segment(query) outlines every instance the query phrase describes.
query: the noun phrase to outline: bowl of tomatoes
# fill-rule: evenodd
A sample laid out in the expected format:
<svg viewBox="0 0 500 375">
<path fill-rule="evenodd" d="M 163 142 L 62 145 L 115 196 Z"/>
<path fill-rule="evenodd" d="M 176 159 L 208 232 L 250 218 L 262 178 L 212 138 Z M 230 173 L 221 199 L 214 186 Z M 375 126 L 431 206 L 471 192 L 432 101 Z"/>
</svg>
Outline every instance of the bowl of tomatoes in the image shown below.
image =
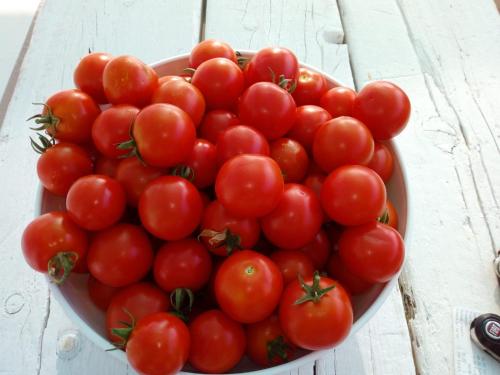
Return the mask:
<svg viewBox="0 0 500 375">
<path fill-rule="evenodd" d="M 92 54 L 84 58 L 75 71 L 76 89 L 55 94 L 45 103 L 43 112 L 34 117 L 42 133 L 31 144 L 41 155 L 36 168 L 41 181 L 35 204 L 37 218 L 27 226 L 21 243 L 26 260 L 35 270 L 47 273 L 52 294 L 86 336 L 104 350 L 119 347 L 108 354 L 132 365 L 139 373 L 192 374 L 209 373 L 274 374 L 298 368 L 317 359 L 361 328 L 376 313 L 395 285 L 404 259 L 404 242 L 408 226 L 407 182 L 397 145 L 392 138 L 404 128 L 409 116 L 409 101 L 401 89 L 388 82 L 372 82 L 357 93 L 312 66 L 298 62 L 292 52 L 282 47 L 235 53 L 226 43 L 210 40 L 195 47 L 191 53 L 169 58 L 147 66 L 133 57 Z"/>
</svg>

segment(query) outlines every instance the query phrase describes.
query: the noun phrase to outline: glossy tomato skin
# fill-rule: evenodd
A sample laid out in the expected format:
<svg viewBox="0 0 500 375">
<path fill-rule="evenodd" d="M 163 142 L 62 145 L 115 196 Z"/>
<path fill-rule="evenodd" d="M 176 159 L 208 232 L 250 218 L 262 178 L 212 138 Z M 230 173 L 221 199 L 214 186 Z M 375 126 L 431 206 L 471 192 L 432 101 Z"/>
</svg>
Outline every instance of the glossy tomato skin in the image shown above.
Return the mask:
<svg viewBox="0 0 500 375">
<path fill-rule="evenodd" d="M 332 279 L 336 280 L 341 283 L 344 288 L 352 295 L 359 295 L 368 291 L 372 287 L 373 283 L 368 282 L 350 272 L 340 257 L 338 253 L 333 253 L 330 258 L 328 262 L 327 267 L 328 274 Z"/>
<path fill-rule="evenodd" d="M 233 105 L 241 94 L 244 88 L 244 78 L 243 73 L 237 64 L 230 60 L 218 57 L 206 61 L 200 64 L 196 70 L 192 78 L 192 84 L 198 88 L 202 93 L 206 101 L 207 107 L 211 109 L 228 109 Z"/>
<path fill-rule="evenodd" d="M 242 250 L 233 254 L 222 263 L 215 277 L 215 292 L 217 301 L 223 311 L 233 319 L 242 323 L 254 323 L 264 319 L 270 315 L 278 304 L 283 288 L 283 280 L 279 269 L 272 260 L 261 254 L 251 250 Z"/>
<path fill-rule="evenodd" d="M 365 165 L 369 163 L 373 155 L 374 145 L 373 139 L 367 127 L 359 121 L 351 117 L 346 117 L 342 116 L 331 120 L 323 124 L 316 133 L 313 144 L 313 154 L 315 162 L 327 173 L 343 165 L 354 164 Z"/>
<path fill-rule="evenodd" d="M 248 85 L 263 81 L 273 82 L 273 73 L 276 82 L 282 74 L 285 79 L 295 80 L 299 72 L 297 59 L 293 52 L 288 49 L 279 47 L 267 47 L 260 50 L 254 55 L 245 71 L 245 79 Z"/>
<path fill-rule="evenodd" d="M 102 78 L 104 69 L 108 62 L 112 59 L 112 55 L 107 53 L 93 52 L 83 57 L 78 64 L 74 72 L 73 78 L 76 87 L 83 91 L 92 97 L 97 103 L 102 104 L 107 103 L 107 99 L 104 92 L 103 83 L 103 78 Z"/>
<path fill-rule="evenodd" d="M 133 134 L 139 153 L 144 161 L 151 166 L 160 167 L 172 167 L 186 161 L 190 155 L 196 139 L 196 130 L 190 117 L 181 109 L 171 104 L 157 103 L 148 106 L 139 113 L 136 118 L 133 129 Z"/>
<path fill-rule="evenodd" d="M 387 140 L 392 138 L 401 132 L 405 127 L 409 119 L 411 108 L 410 102 L 408 97 L 401 88 L 389 82 L 383 81 L 377 81 L 366 84 L 358 94 L 354 103 L 353 116 L 363 122 L 370 130 L 375 140 Z"/>
<path fill-rule="evenodd" d="M 297 184 L 286 184 L 283 195 L 277 207 L 271 212 L 261 219 L 262 230 L 268 240 L 275 245 L 283 249 L 295 249 L 305 245 L 312 241 L 320 229 L 323 221 L 323 217 L 319 200 L 313 191 L 303 185 Z"/>
<path fill-rule="evenodd" d="M 105 312 L 110 304 L 111 300 L 116 293 L 122 289 L 120 288 L 111 287 L 100 282 L 90 274 L 87 283 L 88 293 L 91 300 L 99 309 Z"/>
<path fill-rule="evenodd" d="M 281 271 L 285 285 L 287 285 L 291 282 L 297 279 L 300 274 L 303 278 L 312 277 L 315 270 L 312 260 L 303 252 L 299 250 L 279 250 L 272 253 L 270 257 L 275 263 Z"/>
<path fill-rule="evenodd" d="M 286 91 L 274 83 L 266 82 L 258 82 L 249 87 L 243 94 L 239 103 L 239 116 L 242 123 L 253 127 L 260 131 L 268 140 L 274 140 L 283 136 L 290 130 L 294 123 L 296 118 L 296 106 L 293 97 Z"/>
<path fill-rule="evenodd" d="M 156 282 L 161 288 L 167 292 L 171 292 L 177 288 L 188 288 L 194 291 L 201 289 L 209 280 L 212 268 L 212 261 L 209 253 L 202 244 L 194 239 L 184 239 L 177 241 L 168 243 L 162 246 L 158 251 L 155 258 L 154 267 L 154 277 Z"/>
<path fill-rule="evenodd" d="M 173 375 L 178 373 L 182 368 L 186 362 L 189 354 L 190 346 L 190 336 L 189 331 L 184 322 L 177 317 L 165 312 L 159 312 L 140 319 L 133 331 L 127 343 L 126 350 L 127 358 L 132 367 L 142 375 Z"/>
<path fill-rule="evenodd" d="M 91 274 L 103 284 L 114 287 L 121 287 L 135 283 L 142 279 L 149 271 L 152 266 L 154 254 L 149 238 L 145 232 L 141 227 L 129 224 L 118 224 L 95 234 L 92 238 L 89 249 L 87 259 L 88 266 Z"/>
<path fill-rule="evenodd" d="M 142 224 L 152 234 L 162 239 L 172 241 L 181 239 L 190 235 L 196 228 L 200 222 L 203 209 L 203 204 L 199 193 L 195 186 L 185 179 L 177 176 L 163 176 L 154 180 L 148 184 L 140 198 L 138 208 Z"/>
<path fill-rule="evenodd" d="M 374 152 L 372 157 L 370 161 L 367 166 L 375 171 L 382 179 L 385 182 L 389 181 L 392 175 L 394 167 L 394 159 L 392 153 L 387 146 L 379 142 L 375 142 Z"/>
<path fill-rule="evenodd" d="M 339 243 L 339 253 L 342 260 L 349 270 L 355 275 L 366 281 L 373 283 L 380 283 L 387 282 L 398 273 L 402 266 L 404 258 L 404 243 L 402 238 L 398 231 L 387 225 L 377 222 L 374 222 L 362 225 L 345 229 L 340 238 Z"/>
<path fill-rule="evenodd" d="M 353 312 L 348 294 L 339 283 L 326 277 L 321 277 L 319 285 L 321 289 L 336 285 L 333 289 L 327 292 L 317 302 L 309 301 L 299 304 L 294 303 L 306 294 L 298 280 L 292 282 L 286 288 L 280 303 L 279 316 L 282 328 L 289 340 L 294 344 L 302 348 L 310 350 L 320 350 L 334 347 L 344 340 L 348 335 L 353 323 Z M 307 285 L 313 285 L 312 277 L 304 280 Z"/>
<path fill-rule="evenodd" d="M 112 225 L 118 221 L 124 213 L 126 202 L 125 192 L 119 182 L 105 175 L 87 175 L 77 180 L 70 188 L 66 200 L 66 207 L 71 218 L 81 227 L 88 230 L 101 230 Z"/>
<path fill-rule="evenodd" d="M 222 41 L 213 39 L 206 39 L 197 44 L 191 51 L 189 58 L 189 66 L 195 69 L 202 63 L 208 60 L 215 58 L 225 58 L 230 60 L 235 63 L 237 63 L 237 57 L 235 52 L 232 47 L 228 44 Z"/>
<path fill-rule="evenodd" d="M 294 123 L 287 135 L 288 137 L 293 139 L 300 143 L 307 151 L 311 150 L 316 132 L 321 126 L 325 122 L 332 118 L 330 114 L 323 108 L 313 105 L 306 105 L 297 107 L 296 114 L 296 118 Z"/>
<path fill-rule="evenodd" d="M 397 230 L 398 230 L 399 219 L 398 214 L 396 209 L 390 200 L 388 199 L 386 203 L 386 208 L 388 216 L 388 223 L 386 224 Z"/>
<path fill-rule="evenodd" d="M 323 208 L 331 219 L 340 224 L 350 226 L 364 224 L 375 220 L 383 214 L 386 202 L 386 191 L 385 186 L 381 178 L 373 171 L 367 167 L 356 165 L 348 165 L 336 169 L 328 176 L 323 184 L 321 191 L 321 202 Z"/>
<path fill-rule="evenodd" d="M 62 196 L 66 195 L 70 187 L 77 179 L 93 172 L 93 163 L 87 151 L 83 148 L 73 143 L 61 142 L 46 150 L 39 158 L 37 164 L 37 173 L 41 183 L 47 190 L 54 194 Z"/>
<path fill-rule="evenodd" d="M 210 251 L 215 254 L 221 256 L 226 256 L 230 253 L 232 243 L 229 243 L 229 250 L 226 244 L 234 239 L 234 236 L 238 237 L 239 247 L 244 248 L 253 248 L 259 239 L 260 233 L 260 223 L 255 219 L 243 219 L 232 216 L 219 201 L 215 200 L 206 207 L 203 216 L 201 226 L 201 240 Z M 218 240 L 219 236 L 227 231 L 229 232 L 222 241 Z"/>
<path fill-rule="evenodd" d="M 198 88 L 182 79 L 178 80 L 171 80 L 160 85 L 153 94 L 152 99 L 152 103 L 165 103 L 175 105 L 187 113 L 190 117 L 195 127 L 199 126 L 205 111 L 205 100 L 202 94 Z"/>
<path fill-rule="evenodd" d="M 249 154 L 270 156 L 270 147 L 265 137 L 258 131 L 248 126 L 242 125 L 235 125 L 225 130 L 219 134 L 217 142 L 217 161 L 219 166 L 220 166 L 233 157 L 242 154 Z"/>
<path fill-rule="evenodd" d="M 320 106 L 329 112 L 333 118 L 344 116 L 353 116 L 354 102 L 356 98 L 356 92 L 350 88 L 342 87 L 334 87 L 324 93 L 320 99 Z"/>
<path fill-rule="evenodd" d="M 209 141 L 214 144 L 218 143 L 217 142 L 219 133 L 220 133 L 232 126 L 240 124 L 240 121 L 236 114 L 227 110 L 213 110 L 206 113 L 199 128 L 199 133 L 200 137 L 205 139 Z"/>
<path fill-rule="evenodd" d="M 209 310 L 196 317 L 189 326 L 192 341 L 189 359 L 189 363 L 198 370 L 207 373 L 225 373 L 235 366 L 240 360 L 245 352 L 246 342 L 245 333 L 241 325 L 233 320 L 221 311 L 217 310 Z"/>
<path fill-rule="evenodd" d="M 299 182 L 303 180 L 308 170 L 309 160 L 307 153 L 303 146 L 298 142 L 289 138 L 281 138 L 271 143 L 271 156 L 279 165 L 286 183 Z"/>
<path fill-rule="evenodd" d="M 318 105 L 321 97 L 327 90 L 327 82 L 325 78 L 322 74 L 306 68 L 299 68 L 299 71 L 297 79 L 297 85 L 292 94 L 298 106 L 307 105 Z"/>
<path fill-rule="evenodd" d="M 155 71 L 150 67 L 138 59 L 132 56 L 118 56 L 109 61 L 103 72 L 103 85 L 105 94 L 108 100 L 112 104 L 129 104 L 141 108 L 150 103 L 152 96 L 158 85 L 158 77 Z"/>
<path fill-rule="evenodd" d="M 130 138 L 130 130 L 140 109 L 130 105 L 117 105 L 103 111 L 96 119 L 92 126 L 92 139 L 95 146 L 100 153 L 109 158 L 117 158 L 127 154 L 130 150 L 120 150 L 117 146 L 121 143 L 128 141 Z"/>
<path fill-rule="evenodd" d="M 309 257 L 313 263 L 315 270 L 323 270 L 326 265 L 331 252 L 331 247 L 332 245 L 325 231 L 321 229 L 314 238 L 314 240 L 299 249 Z"/>
<path fill-rule="evenodd" d="M 215 145 L 204 139 L 197 139 L 189 157 L 186 162 L 186 166 L 190 167 L 194 176 L 192 182 L 197 188 L 202 189 L 208 187 L 214 183 L 218 171 L 217 162 L 217 149 Z"/>
</svg>

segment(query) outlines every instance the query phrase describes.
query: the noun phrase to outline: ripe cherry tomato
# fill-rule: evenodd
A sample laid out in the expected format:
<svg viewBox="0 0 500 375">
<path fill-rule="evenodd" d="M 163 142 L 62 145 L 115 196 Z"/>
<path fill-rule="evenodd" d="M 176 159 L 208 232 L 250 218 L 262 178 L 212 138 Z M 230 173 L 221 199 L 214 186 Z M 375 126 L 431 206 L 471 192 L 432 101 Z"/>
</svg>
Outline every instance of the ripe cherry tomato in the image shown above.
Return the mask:
<svg viewBox="0 0 500 375">
<path fill-rule="evenodd" d="M 149 183 L 163 174 L 163 169 L 146 165 L 136 158 L 127 158 L 120 161 L 115 173 L 116 179 L 122 186 L 126 194 L 128 204 L 134 207 L 137 207 L 141 194 Z"/>
<path fill-rule="evenodd" d="M 355 164 L 364 165 L 368 164 L 372 157 L 374 148 L 374 142 L 369 130 L 359 121 L 350 117 L 343 116 L 331 120 L 323 124 L 316 133 L 313 144 L 313 153 L 315 162 L 327 173 L 342 165 Z"/>
<path fill-rule="evenodd" d="M 205 111 L 205 100 L 202 94 L 198 88 L 182 79 L 176 80 L 171 79 L 158 87 L 153 94 L 152 103 L 165 103 L 174 105 L 185 111 L 191 118 L 195 127 L 198 127 L 201 121 Z"/>
<path fill-rule="evenodd" d="M 392 227 L 397 230 L 398 230 L 398 224 L 399 220 L 398 219 L 398 215 L 397 211 L 391 201 L 388 199 L 386 203 L 386 208 L 388 219 L 387 225 L 388 225 Z"/>
<path fill-rule="evenodd" d="M 141 108 L 150 103 L 152 96 L 158 85 L 158 77 L 155 71 L 150 67 L 135 57 L 129 56 L 120 56 L 112 59 L 106 66 L 103 72 L 103 85 L 105 94 L 108 100 L 112 104 L 129 104 Z"/>
<path fill-rule="evenodd" d="M 398 273 L 403 263 L 404 257 L 404 243 L 402 238 L 398 231 L 387 225 L 376 222 L 366 224 L 354 227 L 346 228 L 342 234 L 339 241 L 339 253 L 342 260 L 348 269 L 356 276 L 372 283 L 382 282 L 387 282 Z"/>
<path fill-rule="evenodd" d="M 212 265 L 210 254 L 201 243 L 193 239 L 185 239 L 180 241 L 170 242 L 162 246 L 156 254 L 154 265 L 154 277 L 157 284 L 166 291 L 170 292 L 178 288 L 188 288 L 194 291 L 201 289 L 208 281 L 211 273 Z"/>
<path fill-rule="evenodd" d="M 271 143 L 271 156 L 279 165 L 286 183 L 295 182 L 299 182 L 303 180 L 308 170 L 309 159 L 306 151 L 299 142 L 289 138 L 281 138 Z"/>
<path fill-rule="evenodd" d="M 320 99 L 320 106 L 329 112 L 333 118 L 344 116 L 352 116 L 353 112 L 354 102 L 356 98 L 356 92 L 350 88 L 344 87 L 334 87 L 324 93 Z"/>
<path fill-rule="evenodd" d="M 147 235 L 141 227 L 129 224 L 118 224 L 97 233 L 92 237 L 87 258 L 88 267 L 91 274 L 102 283 L 114 287 L 122 287 L 139 281 L 147 274 L 153 263 L 154 256 L 151 244 Z"/>
<path fill-rule="evenodd" d="M 119 182 L 105 175 L 88 175 L 77 180 L 70 188 L 66 200 L 66 208 L 71 218 L 81 227 L 88 230 L 101 230 L 112 225 L 118 221 L 124 213 L 126 202 L 125 192 Z"/>
<path fill-rule="evenodd" d="M 216 200 L 210 203 L 205 209 L 201 225 L 201 239 L 205 245 L 212 253 L 222 256 L 227 256 L 235 249 L 253 248 L 259 239 L 260 231 L 260 225 L 256 219 L 241 219 L 233 217 L 223 206 L 220 202 Z"/>
<path fill-rule="evenodd" d="M 242 96 L 239 103 L 239 116 L 243 124 L 251 126 L 262 132 L 267 139 L 272 140 L 282 137 L 290 130 L 294 123 L 296 118 L 296 106 L 293 97 L 286 91 L 277 85 L 269 82 L 259 82 L 249 87 Z"/>
<path fill-rule="evenodd" d="M 158 103 L 150 105 L 142 110 L 137 116 L 133 128 L 133 135 L 137 149 L 142 159 L 149 165 L 159 167 L 171 167 L 184 162 L 189 158 L 196 139 L 196 130 L 190 117 L 182 109 L 170 104 Z"/>
<path fill-rule="evenodd" d="M 246 352 L 252 361 L 260 365 L 266 367 L 283 363 L 288 362 L 292 359 L 295 353 L 295 348 L 284 335 L 277 315 L 271 315 L 270 317 L 260 322 L 248 325 L 246 328 L 247 342 L 247 348 Z"/>
<path fill-rule="evenodd" d="M 312 105 L 304 105 L 297 108 L 295 121 L 287 136 L 299 142 L 307 151 L 311 150 L 316 132 L 321 126 L 325 122 L 331 119 L 331 115 L 324 109 L 320 107 Z"/>
<path fill-rule="evenodd" d="M 386 202 L 386 191 L 385 186 L 381 178 L 373 171 L 367 167 L 354 165 L 339 167 L 328 176 L 323 184 L 321 192 L 321 202 L 323 208 L 331 219 L 342 225 L 358 225 L 374 221 L 383 214 Z"/>
<path fill-rule="evenodd" d="M 391 152 L 388 147 L 381 143 L 375 141 L 375 146 L 373 155 L 370 161 L 367 166 L 377 172 L 384 182 L 388 181 L 392 175 L 394 167 L 394 161 L 393 156 Z"/>
<path fill-rule="evenodd" d="M 139 111 L 137 108 L 129 105 L 116 105 L 104 111 L 97 117 L 92 126 L 92 139 L 95 146 L 100 153 L 109 158 L 117 158 L 126 155 L 128 151 L 116 147 L 120 144 L 130 139 L 130 130 Z"/>
<path fill-rule="evenodd" d="M 330 258 L 328 262 L 327 268 L 328 274 L 332 279 L 336 280 L 341 283 L 344 288 L 352 295 L 358 295 L 363 293 L 369 290 L 373 284 L 366 281 L 356 276 L 351 272 L 347 268 L 340 257 L 337 253 L 333 253 Z"/>
<path fill-rule="evenodd" d="M 319 199 L 320 199 L 320 191 L 326 177 L 327 176 L 322 173 L 312 173 L 307 176 L 304 181 L 303 184 L 313 190 Z"/>
<path fill-rule="evenodd" d="M 237 57 L 235 52 L 230 45 L 222 41 L 217 40 L 213 39 L 208 39 L 202 41 L 195 46 L 191 51 L 189 58 L 189 66 L 195 69 L 202 63 L 208 60 L 215 58 L 225 58 L 230 60 L 235 63 L 237 63 Z"/>
<path fill-rule="evenodd" d="M 289 284 L 284 291 L 279 308 L 279 317 L 283 331 L 292 343 L 302 348 L 310 350 L 320 350 L 334 347 L 344 340 L 348 335 L 353 323 L 353 312 L 348 294 L 340 284 L 326 277 L 320 277 L 317 272 L 312 278 L 307 278 L 301 282 L 297 280 Z M 306 292 L 304 285 L 312 289 Z"/>
<path fill-rule="evenodd" d="M 216 179 L 215 188 L 216 194 L 218 199 L 228 212 L 236 217 L 247 218 L 255 218 L 263 216 L 272 211 L 278 204 L 283 194 L 284 188 L 284 184 L 280 169 L 277 163 L 269 157 L 257 155 L 239 155 L 226 162 L 220 169 Z"/>
<path fill-rule="evenodd" d="M 82 58 L 76 68 L 73 77 L 76 87 L 83 91 L 92 97 L 97 103 L 102 104 L 107 103 L 107 99 L 104 92 L 103 83 L 103 72 L 108 62 L 112 59 L 112 55 L 107 53 L 93 52 L 95 53 L 90 53 Z"/>
<path fill-rule="evenodd" d="M 217 164 L 217 147 L 205 139 L 197 139 L 189 157 L 184 164 L 191 169 L 193 176 L 192 182 L 197 188 L 201 189 L 213 185 L 218 171 Z"/>
<path fill-rule="evenodd" d="M 297 85 L 292 94 L 298 106 L 307 105 L 318 105 L 321 97 L 327 90 L 327 82 L 325 78 L 322 74 L 306 68 L 299 68 L 299 73 L 297 79 Z"/>
<path fill-rule="evenodd" d="M 270 151 L 269 144 L 264 136 L 258 131 L 248 126 L 240 125 L 236 125 L 225 130 L 219 134 L 217 142 L 217 157 L 218 165 L 221 166 L 226 161 L 237 155 L 244 154 L 264 155 L 269 157 Z"/>
<path fill-rule="evenodd" d="M 53 211 L 42 215 L 33 220 L 24 230 L 21 244 L 25 260 L 33 269 L 39 272 L 47 272 L 52 280 L 59 284 L 63 283 L 72 271 L 79 272 L 86 272 L 86 267 L 85 260 L 88 242 L 87 234 L 74 223 L 66 212 Z"/>
<path fill-rule="evenodd" d="M 71 185 L 79 178 L 92 173 L 93 169 L 93 165 L 88 153 L 85 149 L 75 144 L 63 142 L 47 149 L 39 158 L 37 164 L 37 173 L 41 183 L 47 190 L 54 194 L 62 196 L 66 195 Z"/>
<path fill-rule="evenodd" d="M 323 270 L 325 267 L 331 251 L 331 244 L 327 235 L 324 230 L 320 230 L 315 237 L 313 241 L 302 247 L 299 250 L 303 252 L 311 259 L 316 270 Z"/>
<path fill-rule="evenodd" d="M 278 304 L 283 288 L 283 280 L 279 269 L 272 260 L 261 254 L 251 250 L 243 250 L 232 254 L 221 265 L 215 277 L 215 292 L 217 301 L 222 310 L 234 320 L 244 323 L 252 323 L 260 321 L 268 317 L 274 310 Z"/>
<path fill-rule="evenodd" d="M 122 289 L 108 286 L 100 282 L 90 274 L 87 283 L 88 293 L 91 300 L 99 309 L 105 312 L 110 304 L 111 300 L 116 293 Z"/>
<path fill-rule="evenodd" d="M 262 230 L 268 240 L 275 245 L 283 249 L 294 249 L 304 246 L 312 241 L 320 229 L 323 221 L 323 217 L 319 200 L 313 191 L 303 185 L 297 184 L 286 184 L 284 188 L 284 192 L 278 206 L 272 211 L 261 219 Z"/>
<path fill-rule="evenodd" d="M 244 88 L 244 78 L 243 73 L 237 64 L 232 61 L 225 58 L 213 58 L 202 63 L 198 66 L 192 78 L 192 84 L 196 86 L 202 93 L 206 101 L 208 108 L 213 109 L 227 109 L 235 102 L 241 94 Z"/>
<path fill-rule="evenodd" d="M 158 86 L 160 86 L 164 83 L 171 81 L 179 81 L 181 80 L 186 81 L 185 78 L 186 77 L 174 75 L 168 75 L 166 76 L 159 77 L 158 82 Z"/>
<path fill-rule="evenodd" d="M 121 160 L 119 159 L 113 159 L 105 157 L 101 155 L 100 155 L 95 162 L 94 171 L 95 174 L 104 175 L 109 176 L 107 177 L 115 178 L 116 174 L 116 171 Z"/>
<path fill-rule="evenodd" d="M 387 140 L 394 137 L 402 131 L 406 125 L 410 115 L 411 107 L 409 99 L 405 93 L 397 86 L 389 82 L 383 81 L 377 81 L 366 84 L 358 94 L 354 103 L 353 116 L 363 122 L 370 130 L 375 140 Z"/>
<path fill-rule="evenodd" d="M 206 113 L 199 128 L 200 137 L 206 139 L 214 144 L 218 143 L 217 142 L 219 133 L 227 129 L 232 126 L 240 124 L 240 120 L 235 114 L 229 111 L 225 110 L 213 110 Z"/>
<path fill-rule="evenodd" d="M 315 270 L 312 261 L 304 252 L 297 250 L 279 250 L 272 253 L 270 257 L 278 267 L 283 275 L 284 285 L 287 285 L 291 282 L 297 279 L 298 275 L 300 275 L 304 278 L 308 277 L 312 277 Z"/>
<path fill-rule="evenodd" d="M 225 314 L 218 310 L 210 310 L 201 314 L 194 319 L 189 327 L 191 338 L 191 350 L 189 356 L 189 363 L 198 370 L 207 373 L 225 373 L 235 366 L 240 360 L 245 352 L 246 342 L 245 332 L 240 324 L 231 319 Z"/>
<path fill-rule="evenodd" d="M 245 71 L 245 79 L 248 85 L 261 81 L 274 82 L 272 81 L 278 82 L 280 76 L 283 75 L 285 79 L 293 80 L 297 78 L 298 74 L 298 62 L 296 57 L 293 52 L 285 48 L 273 47 L 267 47 L 260 50 L 254 55 Z"/>
<path fill-rule="evenodd" d="M 189 354 L 190 346 L 190 336 L 189 331 L 184 322 L 177 317 L 171 314 L 163 312 L 159 312 L 145 317 L 139 320 L 128 341 L 126 347 L 127 358 L 132 367 L 142 375 L 175 375 L 180 371 L 186 362 Z"/>
<path fill-rule="evenodd" d="M 162 239 L 171 241 L 181 239 L 190 235 L 197 227 L 201 219 L 203 208 L 203 204 L 199 193 L 195 186 L 185 179 L 177 176 L 163 176 L 152 181 L 145 189 L 139 200 L 139 213 L 143 226 L 152 234 Z"/>
</svg>

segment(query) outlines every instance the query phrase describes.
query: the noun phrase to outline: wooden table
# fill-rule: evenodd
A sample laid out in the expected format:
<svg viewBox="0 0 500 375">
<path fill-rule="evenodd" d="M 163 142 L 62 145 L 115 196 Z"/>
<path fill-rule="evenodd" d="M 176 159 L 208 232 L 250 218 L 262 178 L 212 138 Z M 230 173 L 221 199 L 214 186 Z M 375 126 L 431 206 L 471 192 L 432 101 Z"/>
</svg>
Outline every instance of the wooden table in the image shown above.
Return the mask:
<svg viewBox="0 0 500 375">
<path fill-rule="evenodd" d="M 321 68 L 348 85 L 359 88 L 369 80 L 386 79 L 400 85 L 410 96 L 413 108 L 411 122 L 403 134 L 398 137 L 410 184 L 411 226 L 407 244 L 407 258 L 399 286 L 369 324 L 322 360 L 296 370 L 292 374 L 454 374 L 453 315 L 455 308 L 470 308 L 483 312 L 499 312 L 500 295 L 491 262 L 500 245 L 500 76 L 500 26 L 498 13 L 492 0 L 337 0 L 214 0 L 84 1 L 46 0 L 37 13 L 27 44 L 20 57 L 13 87 L 5 103 L 6 113 L 0 113 L 0 175 L 4 177 L 0 187 L 2 215 L 0 219 L 0 374 L 115 374 L 134 373 L 131 369 L 113 359 L 82 336 L 51 297 L 45 280 L 25 265 L 20 249 L 20 235 L 33 215 L 34 197 L 38 182 L 34 172 L 36 157 L 28 143 L 29 130 L 25 120 L 35 111 L 30 102 L 39 102 L 55 91 L 73 86 L 72 70 L 88 49 L 118 54 L 134 54 L 147 63 L 186 52 L 202 38 L 220 38 L 241 49 L 257 49 L 270 45 L 286 46 L 294 50 L 300 59 Z"/>
</svg>

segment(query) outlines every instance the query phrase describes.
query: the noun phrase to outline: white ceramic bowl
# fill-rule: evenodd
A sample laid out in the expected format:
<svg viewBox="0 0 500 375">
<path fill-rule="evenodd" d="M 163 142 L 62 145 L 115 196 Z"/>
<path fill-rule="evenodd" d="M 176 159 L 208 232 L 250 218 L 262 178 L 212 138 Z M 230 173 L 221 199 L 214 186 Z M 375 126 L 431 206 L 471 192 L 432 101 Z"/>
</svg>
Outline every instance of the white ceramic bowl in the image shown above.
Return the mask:
<svg viewBox="0 0 500 375">
<path fill-rule="evenodd" d="M 105 335 L 105 314 L 92 304 L 88 296 L 87 289 L 87 275 L 72 274 L 63 286 L 59 287 L 54 284 L 50 283 L 51 292 L 62 306 L 68 316 L 80 329 L 84 335 L 104 350 L 111 347 Z M 387 187 L 389 196 L 399 214 L 399 231 L 407 240 L 407 229 L 409 225 L 407 183 L 403 166 L 401 165 L 399 153 L 396 144 L 392 141 L 387 143 L 394 153 L 395 158 L 394 173 Z M 388 297 L 392 289 L 397 283 L 397 276 L 384 285 L 378 285 L 363 295 L 354 299 L 355 320 L 350 335 L 358 331 L 375 313 Z M 259 369 L 245 357 L 231 372 L 239 374 L 266 375 L 276 374 L 298 368 L 324 356 L 328 350 L 299 353 L 300 357 L 288 363 L 266 369 Z M 151 65 L 160 76 L 180 74 L 188 65 L 188 53 L 160 61 Z M 57 197 L 40 188 L 36 198 L 35 215 L 39 215 L 54 210 L 65 210 L 64 198 Z M 127 363 L 126 354 L 122 351 L 110 351 L 109 355 L 113 356 L 123 362 Z M 326 78 L 330 86 L 342 84 L 333 78 L 321 72 Z M 186 367 L 181 374 L 199 374 L 198 372 Z M 241 51 L 244 57 L 253 55 L 255 51 Z M 302 63 L 301 66 L 317 71 L 314 67 Z"/>
</svg>

